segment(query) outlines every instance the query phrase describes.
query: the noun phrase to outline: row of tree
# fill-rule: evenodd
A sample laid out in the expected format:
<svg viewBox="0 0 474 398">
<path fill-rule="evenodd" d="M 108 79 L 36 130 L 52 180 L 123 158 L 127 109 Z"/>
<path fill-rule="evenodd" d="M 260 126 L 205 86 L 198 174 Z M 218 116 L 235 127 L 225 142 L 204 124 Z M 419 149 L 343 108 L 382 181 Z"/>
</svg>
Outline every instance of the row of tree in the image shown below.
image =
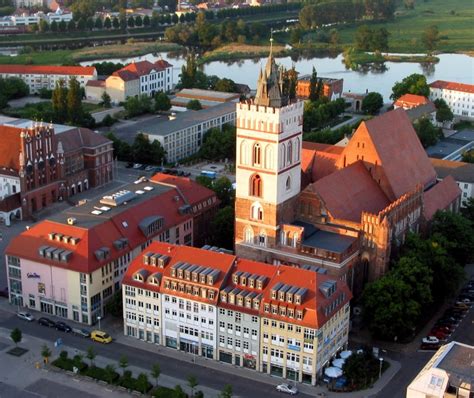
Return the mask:
<svg viewBox="0 0 474 398">
<path fill-rule="evenodd" d="M 344 22 L 352 22 L 364 19 L 390 19 L 393 17 L 396 5 L 395 0 L 336 0 L 331 2 L 316 1 L 303 7 L 300 12 L 299 19 L 301 26 L 306 29 L 314 29 L 326 25 Z"/>
<path fill-rule="evenodd" d="M 319 130 L 327 127 L 329 123 L 346 109 L 346 104 L 344 99 L 340 98 L 330 102 L 326 97 L 322 97 L 318 100 L 305 102 L 304 106 L 303 123 L 303 132 L 309 132 L 313 130 Z"/>
<path fill-rule="evenodd" d="M 375 337 L 389 340 L 398 340 L 412 336 L 418 326 L 427 307 L 434 302 L 439 302 L 455 293 L 464 276 L 463 266 L 474 259 L 474 220 L 451 212 L 437 212 L 433 218 L 431 232 L 426 239 L 414 233 L 408 236 L 397 260 L 390 271 L 384 276 L 376 281 L 367 285 L 363 292 L 362 299 L 364 310 L 364 317 L 371 331 Z"/>
<path fill-rule="evenodd" d="M 166 153 L 159 141 L 155 140 L 150 143 L 148 136 L 142 133 L 137 134 L 132 145 L 116 137 L 113 132 L 109 132 L 105 136 L 113 142 L 114 155 L 121 161 L 133 162 L 152 165 L 162 165 L 166 159 Z"/>
<path fill-rule="evenodd" d="M 367 25 L 362 25 L 356 30 L 355 41 L 355 47 L 357 50 L 368 51 L 388 51 L 389 45 L 388 40 L 389 36 L 389 32 L 384 27 L 378 28 L 371 28 Z"/>
</svg>

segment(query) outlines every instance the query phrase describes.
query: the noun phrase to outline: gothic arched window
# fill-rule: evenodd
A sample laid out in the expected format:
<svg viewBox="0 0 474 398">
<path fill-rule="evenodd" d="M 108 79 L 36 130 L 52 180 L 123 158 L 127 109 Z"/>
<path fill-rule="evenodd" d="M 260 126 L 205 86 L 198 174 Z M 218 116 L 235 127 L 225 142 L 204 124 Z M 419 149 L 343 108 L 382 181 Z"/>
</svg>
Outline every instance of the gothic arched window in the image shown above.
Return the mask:
<svg viewBox="0 0 474 398">
<path fill-rule="evenodd" d="M 262 206 L 258 203 L 254 203 L 251 208 L 251 218 L 255 220 L 259 220 L 259 221 L 263 220 L 263 210 Z"/>
<path fill-rule="evenodd" d="M 244 139 L 241 143 L 240 148 L 240 160 L 241 164 L 245 165 L 249 164 L 249 149 L 248 142 L 245 140 Z"/>
<path fill-rule="evenodd" d="M 257 174 L 256 174 L 251 177 L 250 184 L 250 195 L 252 196 L 261 197 L 262 195 L 262 182 L 261 177 Z"/>
<path fill-rule="evenodd" d="M 253 149 L 253 165 L 257 165 L 260 166 L 261 164 L 261 148 L 259 143 L 255 143 Z"/>
<path fill-rule="evenodd" d="M 291 188 L 291 180 L 290 176 L 288 176 L 286 182 L 286 189 L 288 192 Z"/>
<path fill-rule="evenodd" d="M 252 228 L 249 226 L 248 225 L 245 229 L 244 234 L 244 239 L 246 243 L 253 243 L 254 236 Z"/>
<path fill-rule="evenodd" d="M 296 138 L 295 143 L 296 149 L 295 147 L 296 155 L 296 161 L 299 161 L 300 159 L 300 150 L 301 152 L 300 143 L 300 139 L 298 138 Z"/>
<path fill-rule="evenodd" d="M 293 142 L 289 141 L 287 147 L 287 164 L 289 165 L 291 164 L 293 159 L 292 143 Z"/>
</svg>

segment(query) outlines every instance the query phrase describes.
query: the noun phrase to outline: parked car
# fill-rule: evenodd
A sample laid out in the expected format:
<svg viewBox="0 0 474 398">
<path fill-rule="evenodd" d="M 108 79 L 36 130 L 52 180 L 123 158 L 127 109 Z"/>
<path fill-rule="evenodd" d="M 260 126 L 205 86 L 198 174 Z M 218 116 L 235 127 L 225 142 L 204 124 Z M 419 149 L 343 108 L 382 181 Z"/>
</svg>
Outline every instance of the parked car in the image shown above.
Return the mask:
<svg viewBox="0 0 474 398">
<path fill-rule="evenodd" d="M 436 337 L 439 341 L 443 341 L 447 339 L 448 336 L 449 335 L 443 332 L 438 330 L 439 331 L 432 331 L 434 330 L 430 331 L 430 336 Z"/>
<path fill-rule="evenodd" d="M 186 171 L 185 171 L 183 175 L 183 176 L 187 177 L 191 176 L 191 173 Z"/>
<path fill-rule="evenodd" d="M 55 326 L 56 330 L 62 331 L 68 333 L 72 331 L 72 328 L 64 322 L 60 321 L 61 322 L 57 322 Z"/>
<path fill-rule="evenodd" d="M 148 165 L 140 165 L 139 169 L 141 170 L 145 170 L 147 166 Z"/>
<path fill-rule="evenodd" d="M 38 323 L 43 326 L 51 327 L 55 327 L 56 325 L 57 324 L 53 321 L 45 317 L 42 317 L 38 319 Z"/>
<path fill-rule="evenodd" d="M 98 330 L 95 330 L 91 332 L 91 336 L 90 336 L 92 340 L 98 342 L 107 344 L 112 342 L 112 340 L 111 336 L 106 333 L 106 332 Z"/>
<path fill-rule="evenodd" d="M 458 309 L 460 309 L 468 311 L 470 308 L 471 307 L 467 304 L 462 302 L 456 302 L 453 308 Z"/>
<path fill-rule="evenodd" d="M 4 297 L 8 298 L 9 296 L 9 292 L 8 287 L 6 287 L 0 290 L 0 297 Z"/>
<path fill-rule="evenodd" d="M 128 168 L 132 168 L 134 165 L 134 163 L 132 162 L 127 162 L 126 166 L 124 167 Z"/>
<path fill-rule="evenodd" d="M 298 389 L 294 386 L 292 386 L 288 384 L 283 383 L 278 385 L 277 384 L 276 389 L 277 391 L 287 393 L 291 395 L 295 395 L 298 393 Z"/>
<path fill-rule="evenodd" d="M 424 344 L 439 344 L 440 342 L 438 338 L 434 336 L 428 336 L 424 338 L 423 337 L 422 342 Z"/>
<path fill-rule="evenodd" d="M 90 337 L 90 333 L 87 329 L 79 328 L 74 328 L 73 326 L 72 331 L 72 333 L 78 336 L 82 336 L 83 337 L 88 338 Z"/>
<path fill-rule="evenodd" d="M 443 326 L 439 325 L 435 325 L 432 329 L 432 332 L 438 332 L 436 331 L 442 332 L 448 335 L 452 333 L 454 331 L 454 327 Z"/>
<path fill-rule="evenodd" d="M 35 319 L 34 316 L 27 312 L 19 311 L 21 312 L 17 312 L 17 317 L 18 317 L 23 320 L 25 320 L 29 322 L 33 321 Z"/>
<path fill-rule="evenodd" d="M 150 172 L 150 171 L 154 171 L 155 170 L 155 166 L 153 166 L 149 165 L 145 167 L 145 171 Z"/>
<path fill-rule="evenodd" d="M 137 163 L 136 163 L 133 165 L 133 169 L 139 169 L 144 165 Z"/>
</svg>

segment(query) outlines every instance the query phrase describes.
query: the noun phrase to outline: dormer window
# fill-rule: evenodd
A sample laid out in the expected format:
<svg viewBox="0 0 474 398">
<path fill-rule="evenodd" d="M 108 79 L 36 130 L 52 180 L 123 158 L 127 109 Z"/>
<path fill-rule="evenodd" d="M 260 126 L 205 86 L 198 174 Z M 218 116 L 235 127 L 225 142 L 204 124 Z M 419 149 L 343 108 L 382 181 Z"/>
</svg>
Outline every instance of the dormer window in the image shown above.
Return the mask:
<svg viewBox="0 0 474 398">
<path fill-rule="evenodd" d="M 208 276 L 207 281 L 208 285 L 211 285 L 211 287 L 214 283 L 214 277 L 212 276 Z"/>
<path fill-rule="evenodd" d="M 250 288 L 254 288 L 255 286 L 255 279 L 251 278 L 249 280 L 249 286 Z"/>
<path fill-rule="evenodd" d="M 274 300 L 276 300 L 277 296 L 277 292 L 276 290 L 272 290 L 271 293 L 271 298 Z"/>
<path fill-rule="evenodd" d="M 238 296 L 238 304 L 239 306 L 243 306 L 243 298 L 242 296 Z"/>
<path fill-rule="evenodd" d="M 253 300 L 253 308 L 256 310 L 260 309 L 259 308 L 259 300 Z"/>
<path fill-rule="evenodd" d="M 288 316 L 291 318 L 295 317 L 294 316 L 294 309 L 289 308 L 288 311 Z"/>
<path fill-rule="evenodd" d="M 232 292 L 230 295 L 229 293 L 229 303 L 231 304 L 235 304 L 235 296 Z"/>
<path fill-rule="evenodd" d="M 221 292 L 221 301 L 223 302 L 227 302 L 227 295 L 224 291 L 222 294 Z"/>
<path fill-rule="evenodd" d="M 269 313 L 270 311 L 270 305 L 268 304 L 264 304 L 264 312 Z"/>
<path fill-rule="evenodd" d="M 279 297 L 277 298 L 281 301 L 284 301 L 285 299 L 285 293 L 282 291 L 281 290 L 278 294 Z"/>
<path fill-rule="evenodd" d="M 246 282 L 247 280 L 245 276 L 243 276 L 241 277 L 241 281 L 240 281 L 242 286 L 246 286 Z"/>
<path fill-rule="evenodd" d="M 292 303 L 293 301 L 293 295 L 289 293 L 287 295 L 287 301 L 288 303 Z"/>
<path fill-rule="evenodd" d="M 278 313 L 278 309 L 277 305 L 272 304 L 272 314 L 276 314 L 275 315 Z"/>
<path fill-rule="evenodd" d="M 245 303 L 246 301 L 246 306 L 247 308 L 251 308 L 252 300 L 250 298 L 246 298 Z"/>
<path fill-rule="evenodd" d="M 301 303 L 301 296 L 299 295 L 295 295 L 295 304 L 300 305 Z"/>
<path fill-rule="evenodd" d="M 239 280 L 237 279 L 239 279 L 237 274 L 233 274 L 232 277 L 233 282 L 234 284 L 238 284 Z"/>
<path fill-rule="evenodd" d="M 257 281 L 257 289 L 261 290 L 263 289 L 263 285 L 262 281 L 258 280 Z"/>
<path fill-rule="evenodd" d="M 296 317 L 298 320 L 302 320 L 303 318 L 303 312 L 301 310 L 297 310 L 296 313 Z"/>
</svg>

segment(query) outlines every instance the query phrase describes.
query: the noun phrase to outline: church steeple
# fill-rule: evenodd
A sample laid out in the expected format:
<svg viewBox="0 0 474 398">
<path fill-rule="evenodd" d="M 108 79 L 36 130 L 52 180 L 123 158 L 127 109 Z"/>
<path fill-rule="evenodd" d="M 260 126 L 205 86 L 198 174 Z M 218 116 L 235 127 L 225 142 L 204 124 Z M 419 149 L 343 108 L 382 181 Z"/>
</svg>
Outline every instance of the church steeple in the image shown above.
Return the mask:
<svg viewBox="0 0 474 398">
<path fill-rule="evenodd" d="M 258 105 L 277 107 L 279 108 L 288 104 L 288 99 L 283 95 L 282 88 L 282 76 L 280 71 L 280 74 L 274 59 L 272 49 L 273 37 L 271 37 L 270 42 L 271 42 L 270 51 L 264 71 L 260 70 L 257 87 L 257 91 L 254 103 Z"/>
</svg>

